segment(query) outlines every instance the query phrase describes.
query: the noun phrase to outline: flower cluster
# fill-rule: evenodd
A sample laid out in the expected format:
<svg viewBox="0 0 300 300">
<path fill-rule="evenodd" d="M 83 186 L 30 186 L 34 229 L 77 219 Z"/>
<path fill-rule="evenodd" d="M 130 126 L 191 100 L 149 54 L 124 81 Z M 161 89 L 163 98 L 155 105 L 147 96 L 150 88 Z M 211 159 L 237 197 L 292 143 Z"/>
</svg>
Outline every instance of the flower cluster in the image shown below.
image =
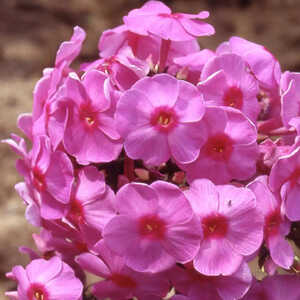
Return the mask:
<svg viewBox="0 0 300 300">
<path fill-rule="evenodd" d="M 173 300 L 300 299 L 300 266 L 295 256 L 291 241 L 299 247 L 300 217 L 300 73 L 288 72 L 282 73 L 277 59 L 264 47 L 239 37 L 233 37 L 213 51 L 199 48 L 197 37 L 214 35 L 214 28 L 204 21 L 209 15 L 205 10 L 197 14 L 174 13 L 161 1 L 149 1 L 123 18 L 124 25 L 102 32 L 98 46 L 100 59 L 81 65 L 77 71 L 70 66 L 80 52 L 85 36 L 84 30 L 76 26 L 70 40 L 62 43 L 57 53 L 54 67 L 45 69 L 34 90 L 33 113 L 19 116 L 18 125 L 33 146 L 28 150 L 24 139 L 13 134 L 5 142 L 18 154 L 17 169 L 25 179 L 15 187 L 26 206 L 26 218 L 33 225 L 41 228 L 40 233 L 33 236 L 38 251 L 21 246 L 20 251 L 28 254 L 32 261 L 26 268 L 15 266 L 7 276 L 18 283 L 17 291 L 6 292 L 9 299 L 32 300 L 76 300 L 84 298 L 122 300 L 126 299 L 159 300 L 169 295 Z M 252 276 L 248 263 L 256 257 L 268 276 L 260 282 Z M 86 271 L 100 278 L 86 288 Z M 278 275 L 279 270 L 286 270 L 290 275 Z"/>
</svg>

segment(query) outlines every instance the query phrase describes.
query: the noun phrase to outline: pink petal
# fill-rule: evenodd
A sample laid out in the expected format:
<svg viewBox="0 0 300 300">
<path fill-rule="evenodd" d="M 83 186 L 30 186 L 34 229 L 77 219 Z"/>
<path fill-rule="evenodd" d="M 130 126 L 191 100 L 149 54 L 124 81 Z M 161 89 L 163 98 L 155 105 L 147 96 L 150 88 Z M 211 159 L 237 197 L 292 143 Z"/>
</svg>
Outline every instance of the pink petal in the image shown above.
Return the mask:
<svg viewBox="0 0 300 300">
<path fill-rule="evenodd" d="M 155 181 L 151 186 L 157 193 L 159 201 L 159 207 L 160 207 L 158 212 L 160 217 L 164 220 L 166 220 L 168 224 L 172 225 L 176 225 L 180 224 L 185 223 L 191 220 L 193 216 L 193 211 L 190 205 L 183 192 L 175 185 L 162 181 Z"/>
<path fill-rule="evenodd" d="M 69 202 L 70 198 L 71 190 L 74 178 L 73 177 L 73 166 L 70 160 L 66 154 L 60 151 L 58 151 L 51 154 L 51 162 L 48 169 L 45 177 L 47 188 L 50 194 L 59 201 L 65 204 Z"/>
<path fill-rule="evenodd" d="M 38 282 L 44 284 L 51 280 L 58 275 L 61 271 L 63 267 L 63 263 L 62 263 L 61 259 L 55 256 L 49 260 L 39 259 L 32 261 L 26 268 L 27 273 L 28 275 L 29 281 L 34 282 Z"/>
<path fill-rule="evenodd" d="M 153 188 L 145 184 L 139 183 L 132 183 L 124 186 L 119 190 L 116 197 L 118 210 L 120 213 L 135 218 L 146 215 L 156 213 L 158 206 L 158 198 L 157 194 Z"/>
<path fill-rule="evenodd" d="M 227 236 L 227 238 L 233 250 L 242 255 L 249 255 L 255 252 L 261 245 L 263 238 L 263 217 L 256 209 L 256 202 L 255 195 L 249 190 L 245 188 L 238 188 L 229 185 L 217 187 L 220 193 L 220 212 L 229 218 L 229 226 Z"/>
<path fill-rule="evenodd" d="M 289 269 L 293 263 L 294 259 L 294 252 L 292 248 L 288 242 L 283 236 L 277 235 L 273 235 L 268 238 L 267 243 L 270 253 L 272 259 L 276 264 L 285 269 Z"/>
<path fill-rule="evenodd" d="M 179 93 L 178 98 L 174 107 L 175 112 L 179 117 L 179 122 L 196 122 L 201 120 L 205 112 L 205 107 L 203 101 L 202 96 L 194 85 L 184 81 L 179 81 Z"/>
<path fill-rule="evenodd" d="M 151 102 L 153 106 L 157 107 L 164 106 L 173 107 L 177 100 L 179 92 L 179 81 L 175 78 L 170 75 L 166 74 L 159 74 L 152 77 L 146 77 L 138 81 L 131 89 L 137 90 L 145 94 Z"/>
<path fill-rule="evenodd" d="M 164 248 L 171 256 L 175 258 L 176 261 L 182 263 L 186 263 L 194 259 L 199 250 L 201 238 L 202 236 L 201 232 L 202 232 L 201 226 L 197 218 L 195 217 L 190 220 L 190 221 L 183 224 L 180 224 L 169 226 L 166 235 L 166 240 L 162 242 Z"/>
<path fill-rule="evenodd" d="M 213 26 L 202 21 L 193 19 L 183 18 L 179 20 L 179 21 L 187 32 L 191 35 L 195 37 L 203 36 L 207 36 L 212 35 L 215 33 L 215 30 Z M 203 14 L 202 13 L 201 18 L 205 18 Z"/>
<path fill-rule="evenodd" d="M 175 160 L 181 163 L 190 163 L 196 160 L 199 154 L 201 146 L 205 143 L 204 142 L 202 131 L 202 125 L 199 121 L 198 123 L 190 123 L 178 124 L 168 135 L 168 142 L 171 153 Z"/>
<path fill-rule="evenodd" d="M 118 103 L 115 116 L 117 129 L 121 134 L 124 137 L 128 136 L 131 132 L 137 128 L 142 127 L 150 123 L 150 117 L 152 110 L 153 112 L 153 107 L 151 103 L 147 97 L 144 93 L 137 90 L 129 90 L 123 94 Z"/>
<path fill-rule="evenodd" d="M 198 215 L 202 216 L 209 215 L 217 211 L 219 206 L 219 194 L 214 184 L 210 180 L 206 179 L 195 179 L 191 184 L 189 189 L 184 191 L 185 194 L 192 206 L 194 211 Z"/>
<path fill-rule="evenodd" d="M 299 221 L 300 219 L 300 211 L 299 198 L 300 188 L 298 185 L 294 187 L 289 191 L 287 193 L 285 201 L 286 210 L 286 214 L 289 220 L 294 221 Z"/>
<path fill-rule="evenodd" d="M 238 270 L 231 276 L 223 276 L 218 278 L 217 286 L 217 290 L 222 300 L 241 299 L 247 292 L 251 285 L 252 277 L 251 271 L 246 263 L 242 263 L 242 264 Z"/>
<path fill-rule="evenodd" d="M 233 274 L 239 267 L 243 261 L 243 257 L 232 249 L 227 240 L 221 239 L 209 239 L 202 242 L 200 249 L 194 260 L 194 266 L 196 270 L 205 275 L 212 276 L 224 275 L 224 276 Z"/>
<path fill-rule="evenodd" d="M 111 272 L 107 265 L 98 257 L 89 253 L 83 253 L 76 257 L 76 261 L 80 266 L 82 268 L 86 271 L 90 273 L 98 276 L 104 278 L 108 278 L 111 276 Z"/>
<path fill-rule="evenodd" d="M 167 161 L 170 157 L 170 152 L 167 140 L 166 134 L 160 132 L 151 126 L 144 126 L 131 133 L 127 138 L 124 143 L 124 147 L 127 154 L 131 159 L 142 159 L 146 164 L 153 165 L 159 165 Z M 155 157 L 152 153 L 156 153 Z"/>
<path fill-rule="evenodd" d="M 107 81 L 107 76 L 103 73 L 100 72 L 96 70 L 91 70 L 85 74 L 83 81 L 83 84 L 90 99 L 93 106 L 94 107 L 101 112 L 107 110 L 110 106 L 110 100 L 105 97 L 104 92 L 104 86 L 106 79 Z"/>
<path fill-rule="evenodd" d="M 104 175 L 100 172 L 99 172 L 97 168 L 93 166 L 89 166 L 81 169 L 80 170 L 78 174 L 78 178 L 79 180 L 77 184 L 76 197 L 77 200 L 81 200 L 82 203 L 90 201 L 95 199 L 105 192 L 106 186 L 105 187 Z"/>
</svg>

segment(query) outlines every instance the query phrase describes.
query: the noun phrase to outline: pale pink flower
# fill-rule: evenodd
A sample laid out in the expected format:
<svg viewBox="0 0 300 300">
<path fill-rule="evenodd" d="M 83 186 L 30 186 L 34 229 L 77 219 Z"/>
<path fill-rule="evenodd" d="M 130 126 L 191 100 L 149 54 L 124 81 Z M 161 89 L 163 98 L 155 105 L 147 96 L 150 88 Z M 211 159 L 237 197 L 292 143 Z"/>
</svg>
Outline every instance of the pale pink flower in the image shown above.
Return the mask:
<svg viewBox="0 0 300 300">
<path fill-rule="evenodd" d="M 166 161 L 172 157 L 181 163 L 185 163 L 193 161 L 197 158 L 203 141 L 202 135 L 199 129 L 199 122 L 203 117 L 205 109 L 202 98 L 196 87 L 189 83 L 180 81 L 169 75 L 165 74 L 161 74 L 150 77 L 139 80 L 129 91 L 125 92 L 118 102 L 115 116 L 119 132 L 124 139 L 124 147 L 127 154 L 131 159 L 142 159 L 145 163 L 153 165 L 158 165 Z"/>
<path fill-rule="evenodd" d="M 205 36 L 215 34 L 214 28 L 210 25 L 198 19 L 206 19 L 209 15 L 208 11 L 203 11 L 197 14 L 172 13 L 169 7 L 159 1 L 149 1 L 140 8 L 130 11 L 128 15 L 123 18 L 125 24 L 126 24 L 130 31 L 143 35 L 153 34 L 165 40 L 180 41 L 188 41 L 200 36 Z"/>
<path fill-rule="evenodd" d="M 256 161 L 258 157 L 257 132 L 254 124 L 238 110 L 228 107 L 207 106 L 205 115 L 201 121 L 201 134 L 204 141 L 197 159 L 191 163 L 187 164 L 180 164 L 180 167 L 187 172 L 187 177 L 189 181 L 199 178 L 207 178 L 218 184 L 228 183 L 231 179 L 246 180 L 255 174 L 256 170 Z"/>
<path fill-rule="evenodd" d="M 105 226 L 103 234 L 104 240 L 110 249 L 120 255 L 124 256 L 125 262 L 129 267 L 137 271 L 141 271 L 158 272 L 166 269 L 178 262 L 185 263 L 193 259 L 199 248 L 201 236 L 201 229 L 200 225 L 194 216 L 192 209 L 183 193 L 177 186 L 161 181 L 156 181 L 150 186 L 140 183 L 131 183 L 124 186 L 117 192 L 117 209 L 120 214 L 116 216 Z"/>
<path fill-rule="evenodd" d="M 198 88 L 203 94 L 204 99 L 208 105 L 229 106 L 241 110 L 252 122 L 256 123 L 260 108 L 257 97 L 259 90 L 257 81 L 253 75 L 248 72 L 246 62 L 239 55 L 233 54 L 224 54 L 211 59 L 204 67 L 201 74 L 201 82 L 198 83 Z"/>
<path fill-rule="evenodd" d="M 246 188 L 238 188 L 230 185 L 216 186 L 210 181 L 206 179 L 200 179 L 192 182 L 190 188 L 184 192 L 191 204 L 202 225 L 203 231 L 203 238 L 198 253 L 194 259 L 194 266 L 196 270 L 205 275 L 211 276 L 226 275 L 230 275 L 237 271 L 246 256 L 253 254 L 260 247 L 263 237 L 263 222 L 262 217 L 256 207 L 256 201 L 255 196 L 252 191 Z"/>
</svg>

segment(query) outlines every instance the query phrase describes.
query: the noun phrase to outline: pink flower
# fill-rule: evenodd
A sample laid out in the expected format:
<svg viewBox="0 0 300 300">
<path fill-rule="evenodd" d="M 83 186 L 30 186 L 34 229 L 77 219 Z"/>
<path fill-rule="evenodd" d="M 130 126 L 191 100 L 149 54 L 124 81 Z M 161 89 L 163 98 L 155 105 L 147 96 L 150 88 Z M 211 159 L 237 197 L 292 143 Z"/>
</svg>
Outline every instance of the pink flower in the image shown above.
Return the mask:
<svg viewBox="0 0 300 300">
<path fill-rule="evenodd" d="M 252 287 L 248 293 L 243 299 L 246 300 L 281 300 L 285 299 L 292 300 L 296 300 L 300 299 L 300 288 L 299 290 L 300 282 L 300 277 L 296 275 L 293 276 L 289 275 L 273 275 L 275 276 L 270 276 L 261 281 L 254 282 Z"/>
<path fill-rule="evenodd" d="M 87 72 L 93 69 L 101 71 L 107 74 L 114 86 L 119 90 L 124 91 L 128 89 L 137 81 L 141 78 L 145 77 L 149 73 L 150 69 L 149 65 L 147 62 L 134 57 L 130 48 L 126 47 L 116 55 L 97 60 L 89 64 L 84 65 L 83 70 Z"/>
<path fill-rule="evenodd" d="M 293 250 L 287 241 L 286 242 L 285 236 L 289 233 L 290 229 L 290 223 L 285 217 L 281 210 L 281 201 L 278 195 L 277 198 L 269 189 L 267 182 L 268 179 L 267 176 L 261 176 L 257 178 L 246 187 L 250 188 L 253 191 L 256 197 L 257 201 L 257 207 L 263 215 L 264 219 L 264 239 L 267 246 L 270 251 L 271 258 L 275 263 L 285 269 L 289 269 L 292 264 L 294 259 L 294 255 Z"/>
<path fill-rule="evenodd" d="M 117 55 L 122 52 L 124 48 L 129 47 L 136 58 L 146 61 L 155 65 L 157 64 L 160 56 L 161 39 L 153 35 L 149 35 L 147 36 L 138 34 L 130 31 L 126 25 L 123 25 L 104 31 L 99 40 L 98 47 L 100 56 L 105 58 Z M 167 64 L 171 64 L 175 57 L 181 57 L 188 54 L 196 52 L 199 50 L 199 44 L 195 39 L 190 41 L 178 42 L 173 41 L 170 45 Z"/>
<path fill-rule="evenodd" d="M 20 174 L 24 176 L 26 184 L 17 186 L 18 191 L 29 206 L 27 213 L 28 218 L 32 220 L 33 224 L 39 224 L 39 213 L 43 219 L 57 219 L 63 217 L 65 213 L 66 205 L 70 200 L 71 189 L 73 182 L 73 167 L 71 162 L 67 155 L 61 151 L 52 151 L 49 138 L 46 136 L 37 136 L 33 142 L 33 148 L 29 154 L 25 153 L 25 148 L 20 148 L 21 144 L 17 147 L 16 144 L 11 144 L 22 157 L 24 159 L 19 159 L 17 162 L 17 168 Z"/>
<path fill-rule="evenodd" d="M 191 51 L 186 55 L 180 57 L 174 58 L 174 64 L 168 69 L 168 73 L 173 74 L 180 77 L 186 78 L 186 80 L 196 85 L 200 80 L 200 76 L 204 66 L 208 61 L 210 59 L 215 56 L 214 52 L 208 49 L 204 49 L 193 53 Z"/>
<path fill-rule="evenodd" d="M 188 180 L 191 181 L 197 178 L 207 178 L 218 184 L 228 183 L 231 179 L 246 180 L 255 174 L 256 170 L 256 161 L 258 157 L 257 134 L 254 124 L 239 111 L 228 107 L 224 107 L 208 106 L 204 117 L 201 122 L 202 127 L 201 130 L 204 142 L 197 160 L 188 164 L 180 164 L 181 168 L 186 171 Z"/>
<path fill-rule="evenodd" d="M 146 164 L 157 165 L 167 161 L 172 156 L 178 161 L 184 163 L 194 161 L 198 155 L 203 142 L 201 133 L 199 129 L 199 122 L 203 116 L 205 110 L 202 99 L 194 85 L 183 81 L 179 81 L 170 75 L 164 74 L 159 74 L 150 78 L 148 77 L 140 80 L 128 91 L 123 94 L 118 103 L 116 113 L 116 120 L 119 132 L 124 139 L 124 147 L 128 156 L 133 159 L 142 159 Z"/>
<path fill-rule="evenodd" d="M 187 296 L 191 300 L 230 300 L 241 299 L 247 292 L 251 285 L 252 277 L 249 267 L 246 263 L 242 263 L 238 270 L 230 276 L 206 276 L 196 271 L 190 263 L 181 268 L 176 266 L 168 272 L 172 283 L 177 291 Z"/>
<path fill-rule="evenodd" d="M 203 93 L 204 99 L 208 105 L 212 105 L 229 106 L 240 110 L 255 123 L 259 113 L 260 107 L 257 99 L 257 95 L 259 91 L 257 81 L 254 76 L 247 71 L 247 66 L 244 60 L 239 56 L 235 54 L 223 54 L 212 59 L 205 65 L 201 74 L 201 81 L 198 85 L 199 90 Z"/>
<path fill-rule="evenodd" d="M 207 276 L 230 275 L 237 271 L 245 257 L 253 253 L 260 247 L 263 237 L 263 227 L 262 218 L 259 212 L 256 208 L 256 201 L 255 196 L 249 189 L 243 188 L 238 188 L 230 185 L 216 186 L 209 180 L 203 179 L 193 181 L 189 190 L 184 191 L 191 204 L 202 225 L 204 237 L 197 255 L 194 260 L 194 266 L 197 271 Z"/>
<path fill-rule="evenodd" d="M 67 152 L 75 157 L 79 163 L 85 165 L 91 162 L 108 162 L 117 158 L 121 150 L 122 146 L 119 135 L 115 128 L 115 122 L 113 116 L 110 99 L 108 98 L 109 82 L 106 76 L 102 73 L 92 69 L 90 72 L 86 73 L 82 81 L 69 77 L 66 81 L 64 89 L 61 90 L 60 101 L 66 103 L 67 107 L 67 118 L 65 125 L 63 143 Z M 58 121 L 59 119 L 59 110 L 58 112 Z"/>
<path fill-rule="evenodd" d="M 180 41 L 188 41 L 200 36 L 205 36 L 215 34 L 214 28 L 210 25 L 197 19 L 205 19 L 210 15 L 206 10 L 195 15 L 179 13 L 172 13 L 169 7 L 158 1 L 149 1 L 140 8 L 130 11 L 128 15 L 123 18 L 124 22 L 128 27 L 130 31 L 143 35 L 153 34 L 165 40 Z"/>
<path fill-rule="evenodd" d="M 15 266 L 12 270 L 12 275 L 18 283 L 18 300 L 24 300 L 77 300 L 81 299 L 81 296 L 83 289 L 82 283 L 75 277 L 74 272 L 67 264 L 57 257 L 54 257 L 49 260 L 39 259 L 33 260 L 25 269 L 21 266 Z"/>
<path fill-rule="evenodd" d="M 105 225 L 115 214 L 115 196 L 112 190 L 105 183 L 103 174 L 98 171 L 96 167 L 92 166 L 87 166 L 79 170 L 76 180 L 76 187 L 71 197 L 69 208 L 66 218 L 77 228 L 81 229 L 86 234 L 92 234 L 97 235 L 92 231 L 96 229 L 100 233 L 101 233 Z M 101 236 L 97 239 L 99 240 Z"/>
<path fill-rule="evenodd" d="M 171 266 L 176 262 L 185 263 L 193 259 L 195 255 L 198 251 L 201 237 L 201 228 L 194 216 L 192 209 L 183 193 L 177 186 L 161 181 L 157 181 L 149 186 L 139 183 L 133 183 L 123 186 L 116 195 L 119 215 L 115 217 L 105 226 L 103 234 L 104 240 L 110 249 L 120 255 L 124 256 L 126 264 L 131 268 L 137 271 L 143 271 L 156 272 L 164 270 Z"/>
<path fill-rule="evenodd" d="M 124 258 L 117 255 L 107 248 L 103 240 L 94 247 L 93 252 L 98 254 L 97 256 L 90 253 L 84 253 L 78 256 L 76 260 L 82 268 L 89 272 L 98 276 L 103 280 L 94 284 L 93 283 L 92 292 L 98 299 L 108 299 L 118 300 L 129 299 L 137 296 L 140 299 L 145 299 L 145 297 L 150 296 L 154 297 L 157 296 L 164 297 L 167 293 L 169 289 L 169 284 L 168 280 L 164 274 L 153 274 L 136 272 L 126 266 Z"/>
<path fill-rule="evenodd" d="M 270 91 L 278 88 L 281 74 L 280 64 L 273 55 L 263 46 L 249 41 L 240 37 L 235 36 L 230 38 L 228 42 L 225 42 L 220 45 L 216 51 L 218 55 L 226 53 L 234 53 L 239 55 L 246 61 L 250 68 L 252 72 L 258 80 L 261 88 L 264 90 Z"/>
<path fill-rule="evenodd" d="M 51 112 L 51 105 L 53 105 L 53 101 L 51 98 L 53 97 L 65 80 L 68 74 L 72 71 L 69 66 L 79 54 L 86 35 L 84 30 L 78 26 L 76 26 L 73 31 L 74 31 L 70 41 L 66 41 L 61 44 L 56 56 L 55 67 L 46 69 L 44 71 L 43 77 L 38 81 L 35 87 L 34 92 L 33 112 L 32 117 L 33 135 L 42 134 L 48 134 L 47 130 L 47 126 L 49 115 Z M 26 131 L 27 136 L 31 137 L 31 130 L 28 129 L 28 117 L 25 115 L 21 115 L 19 122 L 21 128 Z"/>
<path fill-rule="evenodd" d="M 285 211 L 286 216 L 292 221 L 300 221 L 300 207 L 299 203 L 300 183 L 300 148 L 299 141 L 292 148 L 290 153 L 286 155 L 282 156 L 276 161 L 271 170 L 269 180 L 269 184 L 272 191 L 281 193 L 281 196 L 284 201 Z"/>
</svg>

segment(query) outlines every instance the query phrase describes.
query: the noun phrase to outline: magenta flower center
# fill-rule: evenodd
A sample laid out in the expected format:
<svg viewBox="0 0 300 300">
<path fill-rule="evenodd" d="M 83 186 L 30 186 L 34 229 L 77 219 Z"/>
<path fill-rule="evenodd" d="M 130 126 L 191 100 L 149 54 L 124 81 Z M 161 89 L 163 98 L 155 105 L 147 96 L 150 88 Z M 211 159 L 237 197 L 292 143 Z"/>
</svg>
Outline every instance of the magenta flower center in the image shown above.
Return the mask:
<svg viewBox="0 0 300 300">
<path fill-rule="evenodd" d="M 226 217 L 222 215 L 218 214 L 215 214 L 204 217 L 202 220 L 202 225 L 204 236 L 204 238 L 222 238 L 227 234 L 228 228 L 228 221 Z"/>
<path fill-rule="evenodd" d="M 226 106 L 235 107 L 233 108 L 241 109 L 243 104 L 243 94 L 239 87 L 233 86 L 231 86 L 224 94 L 223 99 L 225 107 Z"/>
<path fill-rule="evenodd" d="M 174 128 L 176 126 L 177 122 L 177 116 L 175 112 L 174 112 L 172 108 L 164 107 L 160 107 L 155 110 L 151 117 L 150 122 L 153 126 L 160 131 L 167 132 Z"/>
<path fill-rule="evenodd" d="M 28 299 L 31 300 L 48 300 L 48 294 L 43 285 L 42 285 L 38 283 L 32 283 L 27 293 Z"/>
<path fill-rule="evenodd" d="M 45 184 L 45 177 L 41 170 L 36 166 L 35 166 L 32 171 L 33 179 L 33 184 L 36 189 L 41 192 L 42 191 L 44 191 L 46 187 Z"/>
<path fill-rule="evenodd" d="M 164 221 L 158 217 L 154 215 L 150 215 L 148 216 L 143 216 L 139 221 L 139 232 L 141 236 L 153 239 L 163 239 L 165 235 L 166 229 L 166 225 Z"/>
<path fill-rule="evenodd" d="M 224 133 L 220 133 L 208 138 L 208 139 L 206 143 L 203 148 L 205 154 L 215 160 L 223 160 L 227 161 L 230 157 L 233 149 L 233 143 L 232 139 L 226 134 Z"/>
<path fill-rule="evenodd" d="M 268 214 L 265 218 L 264 233 L 265 237 L 271 236 L 277 234 L 279 230 L 279 227 L 282 221 L 280 211 L 281 210 L 277 209 Z"/>
<path fill-rule="evenodd" d="M 118 286 L 118 287 L 123 288 L 132 288 L 130 289 L 136 288 L 137 285 L 135 281 L 130 277 L 126 275 L 115 273 L 116 274 L 112 274 L 111 278 L 110 278 L 112 282 Z"/>
<path fill-rule="evenodd" d="M 93 109 L 90 105 L 86 104 L 80 106 L 79 111 L 80 118 L 84 123 L 86 128 L 93 128 L 97 127 L 98 123 L 98 112 Z"/>
<path fill-rule="evenodd" d="M 76 224 L 82 224 L 84 221 L 84 214 L 83 207 L 81 203 L 75 199 L 71 201 L 71 207 L 68 216 L 69 219 Z"/>
</svg>

